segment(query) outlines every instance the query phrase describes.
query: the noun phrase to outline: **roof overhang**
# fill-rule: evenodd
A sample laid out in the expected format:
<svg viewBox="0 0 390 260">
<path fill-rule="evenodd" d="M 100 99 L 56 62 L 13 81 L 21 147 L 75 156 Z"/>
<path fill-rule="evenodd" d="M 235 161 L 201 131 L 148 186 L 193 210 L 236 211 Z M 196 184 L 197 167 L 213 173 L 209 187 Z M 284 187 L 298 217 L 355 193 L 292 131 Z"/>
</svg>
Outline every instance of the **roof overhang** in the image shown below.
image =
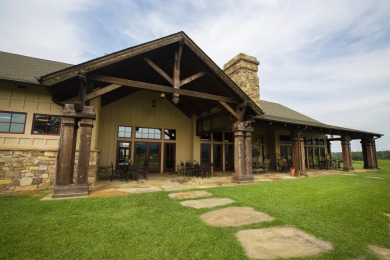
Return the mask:
<svg viewBox="0 0 390 260">
<path fill-rule="evenodd" d="M 283 119 L 272 116 L 268 116 L 267 114 L 251 117 L 254 122 L 254 126 L 265 127 L 269 127 L 282 129 L 286 129 L 296 131 L 326 134 L 333 135 L 348 136 L 352 139 L 372 138 L 380 138 L 383 134 L 352 129 L 346 128 L 330 125 L 324 124 L 320 122 L 311 122 L 300 120 L 290 120 L 283 118 Z"/>
</svg>

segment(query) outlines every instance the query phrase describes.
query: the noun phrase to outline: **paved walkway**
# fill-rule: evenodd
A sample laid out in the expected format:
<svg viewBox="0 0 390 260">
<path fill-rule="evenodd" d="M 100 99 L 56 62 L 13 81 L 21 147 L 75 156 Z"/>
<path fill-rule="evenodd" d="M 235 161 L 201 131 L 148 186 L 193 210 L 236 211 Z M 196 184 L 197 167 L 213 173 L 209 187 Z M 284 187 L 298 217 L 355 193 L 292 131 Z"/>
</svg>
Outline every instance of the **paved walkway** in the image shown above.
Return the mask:
<svg viewBox="0 0 390 260">
<path fill-rule="evenodd" d="M 92 190 L 89 196 L 100 196 L 125 195 L 139 193 L 162 191 L 175 191 L 224 186 L 229 186 L 242 185 L 244 184 L 239 184 L 231 183 L 231 173 L 216 173 L 216 177 L 207 178 L 185 177 L 174 174 L 171 175 L 167 174 L 148 174 L 148 180 L 141 179 L 137 182 L 133 180 L 127 182 L 116 179 L 112 182 L 110 182 L 109 178 L 98 180 Z M 289 173 L 272 172 L 264 174 L 254 173 L 254 183 L 287 179 L 297 179 L 297 177 L 292 177 Z M 341 171 L 323 170 L 309 170 L 307 174 L 310 177 L 337 174 L 345 174 Z M 355 170 L 355 172 L 364 171 L 362 170 Z M 348 173 L 353 175 L 355 173 Z"/>
</svg>

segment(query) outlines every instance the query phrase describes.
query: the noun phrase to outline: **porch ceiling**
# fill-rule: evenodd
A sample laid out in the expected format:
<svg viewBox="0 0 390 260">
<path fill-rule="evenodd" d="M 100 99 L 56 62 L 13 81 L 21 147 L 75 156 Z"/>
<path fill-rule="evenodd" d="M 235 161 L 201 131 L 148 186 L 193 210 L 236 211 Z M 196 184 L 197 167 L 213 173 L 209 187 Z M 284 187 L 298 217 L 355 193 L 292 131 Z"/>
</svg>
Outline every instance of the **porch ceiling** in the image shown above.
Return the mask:
<svg viewBox="0 0 390 260">
<path fill-rule="evenodd" d="M 236 106 L 246 101 L 248 105 L 247 114 L 252 115 L 260 114 L 261 110 L 251 101 L 247 95 L 218 68 L 183 32 L 118 52 L 47 75 L 41 78 L 42 84 L 46 86 L 54 98 L 62 102 L 78 96 L 79 90 L 79 82 L 77 76 L 82 73 L 86 76 L 88 83 L 88 93 L 95 93 L 113 84 L 117 84 L 100 96 L 103 106 L 143 89 L 165 93 L 166 99 L 172 100 L 174 93 L 179 94 L 179 101 L 176 105 L 182 112 L 189 116 L 195 114 L 199 115 L 204 112 L 211 111 L 212 108 L 219 107 L 229 113 L 228 109 L 220 102 L 225 102 L 235 110 Z M 179 72 L 173 70 L 179 60 Z M 175 81 L 175 76 L 179 73 L 179 78 Z"/>
</svg>

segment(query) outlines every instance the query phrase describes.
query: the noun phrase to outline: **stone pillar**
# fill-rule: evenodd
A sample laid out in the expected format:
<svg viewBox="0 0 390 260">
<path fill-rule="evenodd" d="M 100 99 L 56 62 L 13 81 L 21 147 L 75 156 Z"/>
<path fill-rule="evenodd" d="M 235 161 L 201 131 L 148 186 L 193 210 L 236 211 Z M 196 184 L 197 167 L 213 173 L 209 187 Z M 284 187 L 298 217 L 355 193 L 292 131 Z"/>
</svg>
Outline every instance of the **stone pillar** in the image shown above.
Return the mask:
<svg viewBox="0 0 390 260">
<path fill-rule="evenodd" d="M 83 118 L 80 123 L 80 135 L 79 154 L 78 163 L 77 180 L 77 184 L 83 184 L 87 185 L 88 183 L 89 163 L 90 157 L 91 139 L 92 129 L 94 125 L 93 124 L 93 119 Z"/>
<path fill-rule="evenodd" d="M 252 100 L 252 101 L 260 107 L 260 100 L 259 79 L 257 74 L 258 70 L 259 61 L 254 57 L 241 53 L 224 65 L 224 72 L 245 92 Z"/>
<path fill-rule="evenodd" d="M 374 169 L 378 168 L 376 157 L 375 140 L 372 138 L 365 138 L 361 140 L 362 148 L 364 163 L 364 168 L 367 169 Z"/>
<path fill-rule="evenodd" d="M 56 185 L 67 185 L 72 184 L 73 180 L 74 163 L 75 155 L 75 138 L 77 135 L 77 128 L 76 121 L 74 117 L 68 117 L 64 116 L 62 119 L 62 127 L 60 141 L 60 148 L 58 158 L 57 168 Z"/>
<path fill-rule="evenodd" d="M 346 171 L 353 170 L 352 163 L 352 157 L 350 143 L 350 137 L 348 136 L 341 136 L 342 153 L 343 161 L 343 170 Z"/>
<path fill-rule="evenodd" d="M 250 122 L 238 122 L 233 125 L 234 137 L 235 137 L 234 142 L 235 147 L 234 160 L 234 165 L 235 171 L 232 177 L 232 182 L 236 183 L 249 182 L 253 182 L 254 180 L 252 173 L 252 142 L 251 133 L 254 129 L 250 126 Z"/>
<path fill-rule="evenodd" d="M 306 170 L 305 169 L 305 154 L 303 138 L 302 139 L 299 132 L 293 132 L 291 137 L 292 143 L 292 154 L 293 168 L 295 169 L 296 175 L 299 171 L 301 174 L 305 174 Z"/>
</svg>

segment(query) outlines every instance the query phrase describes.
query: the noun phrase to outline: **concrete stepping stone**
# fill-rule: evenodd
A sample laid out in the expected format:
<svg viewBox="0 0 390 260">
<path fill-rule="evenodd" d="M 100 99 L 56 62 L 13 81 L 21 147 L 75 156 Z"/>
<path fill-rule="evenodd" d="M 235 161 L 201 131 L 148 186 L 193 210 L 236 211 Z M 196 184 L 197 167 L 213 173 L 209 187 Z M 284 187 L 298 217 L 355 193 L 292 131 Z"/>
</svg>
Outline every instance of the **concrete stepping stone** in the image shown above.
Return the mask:
<svg viewBox="0 0 390 260">
<path fill-rule="evenodd" d="M 184 192 L 176 193 L 172 193 L 168 195 L 171 199 L 179 200 L 180 199 L 190 199 L 194 198 L 207 197 L 212 196 L 212 194 L 206 191 L 193 191 L 189 192 Z"/>
<path fill-rule="evenodd" d="M 390 249 L 380 247 L 373 245 L 369 245 L 368 248 L 381 260 L 389 260 L 390 258 Z"/>
<path fill-rule="evenodd" d="M 209 199 L 189 200 L 184 201 L 180 202 L 183 206 L 190 207 L 198 209 L 203 208 L 210 208 L 223 205 L 229 204 L 234 202 L 236 202 L 232 200 L 227 198 L 209 198 Z"/>
<path fill-rule="evenodd" d="M 266 259 L 285 258 L 300 257 L 317 256 L 325 252 L 333 249 L 333 247 L 330 243 L 323 241 L 296 228 L 287 226 L 280 227 L 276 227 L 261 229 L 243 230 L 236 233 L 237 237 L 245 250 L 248 257 L 252 259 Z"/>
<path fill-rule="evenodd" d="M 365 178 L 370 179 L 385 179 L 382 177 L 370 176 L 366 176 Z"/>
<path fill-rule="evenodd" d="M 221 209 L 212 211 L 201 215 L 201 219 L 211 226 L 229 227 L 230 226 L 241 226 L 259 222 L 270 221 L 274 220 L 274 218 L 266 214 L 256 211 L 250 207 L 229 207 Z"/>
</svg>

